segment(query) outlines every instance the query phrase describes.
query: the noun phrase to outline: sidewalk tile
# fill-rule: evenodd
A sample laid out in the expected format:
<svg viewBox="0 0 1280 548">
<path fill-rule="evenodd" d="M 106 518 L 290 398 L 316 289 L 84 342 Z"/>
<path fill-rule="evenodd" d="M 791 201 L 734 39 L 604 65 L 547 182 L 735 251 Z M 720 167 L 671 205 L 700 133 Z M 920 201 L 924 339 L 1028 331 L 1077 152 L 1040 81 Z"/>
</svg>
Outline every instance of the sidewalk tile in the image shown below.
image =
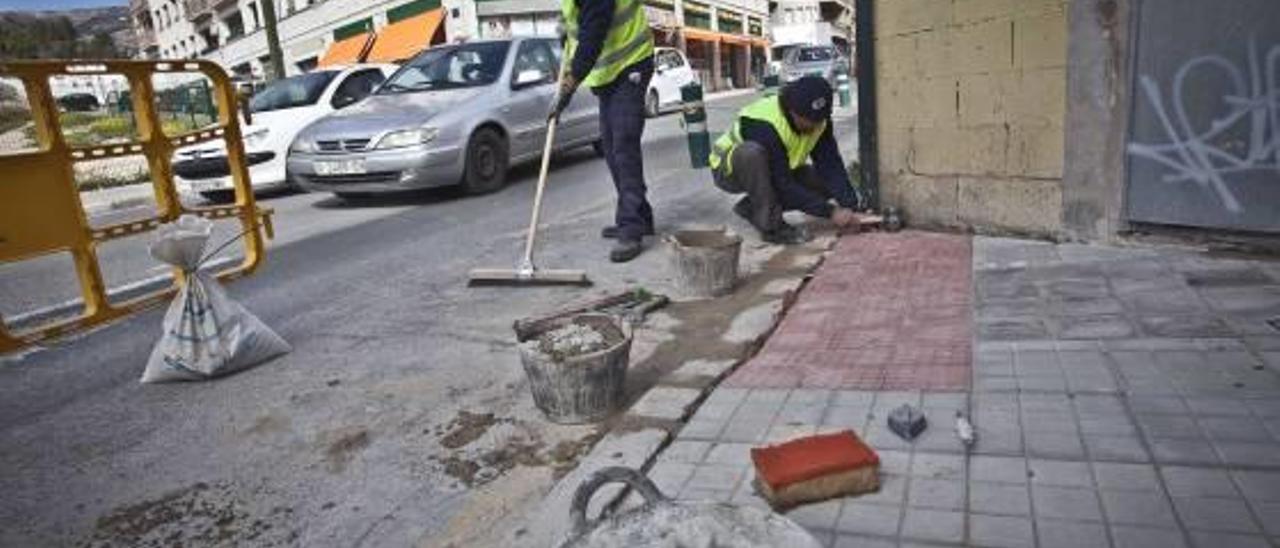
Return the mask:
<svg viewBox="0 0 1280 548">
<path fill-rule="evenodd" d="M 903 476 L 881 475 L 878 491 L 861 495 L 855 499 L 858 503 L 869 504 L 901 506 L 905 504 L 907 479 Z"/>
<path fill-rule="evenodd" d="M 880 538 L 856 536 L 852 535 L 839 535 L 834 543 L 833 548 L 899 548 L 898 542 Z"/>
<path fill-rule="evenodd" d="M 1236 470 L 1231 473 L 1246 498 L 1255 501 L 1265 501 L 1280 502 L 1280 472 L 1272 471 L 1254 471 Z M 1231 491 L 1232 497 L 1235 491 Z"/>
<path fill-rule="evenodd" d="M 965 483 L 960 480 L 939 480 L 924 478 L 913 478 L 909 481 L 908 496 L 908 507 L 950 510 L 965 510 Z"/>
<path fill-rule="evenodd" d="M 1250 500 L 1249 504 L 1255 513 L 1267 534 L 1280 536 L 1280 502 L 1269 502 Z"/>
<path fill-rule="evenodd" d="M 976 455 L 970 458 L 970 478 L 975 481 L 986 481 L 1019 484 L 1028 484 L 1028 471 L 1026 459 L 1018 457 L 990 456 Z"/>
<path fill-rule="evenodd" d="M 1186 548 L 1187 544 L 1182 535 L 1179 531 L 1166 528 L 1157 529 L 1131 526 L 1117 526 L 1112 528 L 1115 548 Z"/>
<path fill-rule="evenodd" d="M 1102 491 L 1101 496 L 1108 521 L 1112 523 L 1163 527 L 1164 526 L 1174 527 L 1178 524 L 1175 519 L 1172 507 L 1163 493 L 1153 492 Z"/>
<path fill-rule="evenodd" d="M 1181 519 L 1188 529 L 1210 531 L 1254 533 L 1261 531 L 1250 516 L 1250 511 L 1242 499 L 1197 498 L 1174 497 L 1174 504 Z"/>
<path fill-rule="evenodd" d="M 1240 496 L 1226 471 L 1217 469 L 1182 467 L 1161 467 L 1160 473 L 1171 496 L 1176 497 L 1214 497 L 1239 498 Z"/>
<path fill-rule="evenodd" d="M 1030 459 L 1027 464 L 1030 471 L 1031 483 L 1038 485 L 1092 489 L 1093 485 L 1093 478 L 1088 464 L 1084 462 L 1034 459 Z"/>
<path fill-rule="evenodd" d="M 1192 540 L 1194 548 L 1222 548 L 1226 547 L 1237 548 L 1269 548 L 1273 545 L 1265 537 L 1227 533 L 1199 532 L 1191 532 Z"/>
<path fill-rule="evenodd" d="M 1280 467 L 1280 444 L 1274 443 L 1215 442 L 1214 443 L 1223 462 L 1229 465 Z"/>
<path fill-rule="evenodd" d="M 1034 545 L 1034 534 L 1031 520 L 1017 517 L 977 515 L 969 515 L 969 529 L 970 543 L 976 546 L 999 548 L 1020 548 Z"/>
<path fill-rule="evenodd" d="M 961 512 L 930 510 L 908 508 L 903 519 L 901 538 L 935 542 L 957 543 L 964 542 L 965 514 Z"/>
<path fill-rule="evenodd" d="M 1084 446 L 1080 436 L 1073 434 L 1063 434 L 1048 432 L 1042 432 L 1024 431 L 1024 437 L 1027 453 L 1032 456 L 1047 458 L 1083 458 L 1085 454 Z"/>
<path fill-rule="evenodd" d="M 1087 436 L 1083 438 L 1086 449 L 1091 459 L 1103 461 L 1136 462 L 1151 462 L 1151 457 L 1146 449 L 1135 435 L 1131 436 Z"/>
<path fill-rule="evenodd" d="M 840 499 L 825 501 L 801 505 L 785 513 L 785 516 L 811 531 L 834 531 L 843 503 Z"/>
<path fill-rule="evenodd" d="M 732 493 L 738 482 L 747 472 L 747 468 L 740 466 L 736 466 L 712 464 L 697 465 L 686 485 L 686 489 L 705 490 L 722 490 Z"/>
<path fill-rule="evenodd" d="M 910 476 L 924 478 L 961 480 L 965 478 L 965 457 L 961 455 L 917 452 L 913 454 L 910 472 Z"/>
<path fill-rule="evenodd" d="M 1160 480 L 1153 465 L 1137 464 L 1095 462 L 1092 464 L 1098 488 L 1105 491 L 1123 491 L 1158 492 L 1162 491 Z"/>
<path fill-rule="evenodd" d="M 696 464 L 702 462 L 705 456 L 712 445 L 712 442 L 691 440 L 679 439 L 665 449 L 660 455 L 660 460 L 670 462 Z"/>
<path fill-rule="evenodd" d="M 883 505 L 863 504 L 846 501 L 843 505 L 839 518 L 836 524 L 836 530 L 843 533 L 855 533 L 886 536 L 897 536 L 903 512 L 902 507 L 895 505 Z"/>
<path fill-rule="evenodd" d="M 1040 548 L 1097 548 L 1109 546 L 1107 532 L 1102 524 L 1044 519 L 1037 519 L 1035 522 Z"/>
<path fill-rule="evenodd" d="M 1031 509 L 1029 491 L 1028 487 L 1024 485 L 981 482 L 970 482 L 969 487 L 969 509 L 974 512 L 987 514 L 1025 516 L 1031 515 Z"/>
<path fill-rule="evenodd" d="M 1102 521 L 1102 515 L 1096 492 L 1092 490 L 1032 485 L 1032 498 L 1034 510 L 1037 517 L 1074 520 L 1081 521 Z"/>
<path fill-rule="evenodd" d="M 750 451 L 754 444 L 738 443 L 717 443 L 711 447 L 705 458 L 705 463 L 710 464 L 721 464 L 739 466 L 751 464 Z"/>
<path fill-rule="evenodd" d="M 880 460 L 880 471 L 882 475 L 885 474 L 904 476 L 908 475 L 910 467 L 910 459 L 911 455 L 908 451 L 878 450 L 877 453 Z"/>
<path fill-rule="evenodd" d="M 1206 441 L 1191 439 L 1156 439 L 1151 441 L 1151 449 L 1154 457 L 1158 462 L 1172 464 L 1217 464 L 1219 459 L 1211 444 Z"/>
<path fill-rule="evenodd" d="M 657 463 L 647 475 L 655 484 L 661 493 L 671 496 L 681 492 L 694 471 L 696 465 L 692 464 L 666 461 Z"/>
</svg>

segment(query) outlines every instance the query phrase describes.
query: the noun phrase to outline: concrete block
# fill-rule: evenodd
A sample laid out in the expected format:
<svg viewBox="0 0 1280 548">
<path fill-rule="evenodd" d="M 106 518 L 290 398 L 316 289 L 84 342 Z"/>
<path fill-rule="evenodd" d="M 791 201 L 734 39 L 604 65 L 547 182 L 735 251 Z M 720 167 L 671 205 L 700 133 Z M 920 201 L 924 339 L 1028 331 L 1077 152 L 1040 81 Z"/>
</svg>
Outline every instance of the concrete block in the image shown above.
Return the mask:
<svg viewBox="0 0 1280 548">
<path fill-rule="evenodd" d="M 1007 95 L 1019 85 L 1020 76 L 1012 72 L 995 72 L 979 74 L 966 74 L 958 77 L 958 89 L 959 123 L 960 127 L 969 127 L 983 125 L 1004 124 L 1008 118 Z"/>
<path fill-rule="evenodd" d="M 918 102 L 909 109 L 912 114 L 913 127 L 920 128 L 944 127 L 946 128 L 958 126 L 957 99 L 957 80 L 953 77 L 942 76 L 921 79 L 913 82 L 918 94 Z"/>
<path fill-rule="evenodd" d="M 921 76 L 934 77 L 954 76 L 960 73 L 954 63 L 956 54 L 953 50 L 953 34 L 950 28 L 945 31 L 941 31 L 922 33 L 914 36 L 916 48 L 915 52 L 916 56 L 915 64 Z"/>
<path fill-rule="evenodd" d="M 874 23 L 879 36 L 890 36 L 944 28 L 951 22 L 951 11 L 949 3 L 932 0 L 895 0 L 890 2 L 877 2 Z"/>
<path fill-rule="evenodd" d="M 913 225 L 956 226 L 957 222 L 956 207 L 956 187 L 957 181 L 955 177 L 925 177 L 909 175 L 883 177 L 887 199 L 886 203 L 903 208 L 909 220 Z"/>
<path fill-rule="evenodd" d="M 954 0 L 952 8 L 952 21 L 958 25 L 966 25 L 976 23 L 986 22 L 997 19 L 1008 19 L 1016 12 L 1015 5 L 1020 4 L 1024 0 Z"/>
<path fill-rule="evenodd" d="M 912 133 L 911 171 L 923 175 L 971 175 L 1004 174 L 1007 168 L 1008 132 L 1004 125 L 960 128 L 941 126 L 915 129 Z"/>
<path fill-rule="evenodd" d="M 1009 21 L 993 20 L 954 29 L 952 35 L 954 63 L 955 70 L 963 74 L 974 74 L 1007 71 L 1013 68 L 1013 23 Z"/>
<path fill-rule="evenodd" d="M 1013 21 L 1014 37 L 1014 63 L 1018 68 L 1029 69 L 1051 67 L 1065 67 L 1067 56 L 1067 19 L 1065 10 L 1060 9 L 1056 10 L 1051 9 L 1040 13 L 1019 17 Z"/>
<path fill-rule="evenodd" d="M 961 222 L 978 226 L 1036 234 L 1053 234 L 1061 229 L 1061 186 L 1055 182 L 1014 179 L 960 177 L 958 181 L 958 214 Z"/>
<path fill-rule="evenodd" d="M 876 71 L 878 79 L 904 79 L 916 77 L 922 74 L 922 66 L 927 60 L 919 56 L 917 52 L 917 35 L 907 35 L 905 36 L 888 36 L 878 37 L 875 43 Z"/>
<path fill-rule="evenodd" d="M 679 388 L 660 386 L 650 390 L 628 410 L 628 415 L 671 420 L 682 420 L 687 416 L 693 403 L 701 394 L 700 390 L 688 388 Z"/>
<path fill-rule="evenodd" d="M 1011 123 L 1028 126 L 1054 126 L 1060 128 L 1064 126 L 1066 103 L 1065 95 L 1067 82 L 1065 69 L 1061 68 L 1026 69 L 1012 80 L 1003 97 L 1007 120 Z"/>
<path fill-rule="evenodd" d="M 1064 131 L 1061 127 L 1049 126 L 1029 126 L 1016 123 L 1010 126 L 1009 137 L 1009 172 L 1019 176 L 1041 178 L 1061 178 L 1064 170 Z"/>
</svg>

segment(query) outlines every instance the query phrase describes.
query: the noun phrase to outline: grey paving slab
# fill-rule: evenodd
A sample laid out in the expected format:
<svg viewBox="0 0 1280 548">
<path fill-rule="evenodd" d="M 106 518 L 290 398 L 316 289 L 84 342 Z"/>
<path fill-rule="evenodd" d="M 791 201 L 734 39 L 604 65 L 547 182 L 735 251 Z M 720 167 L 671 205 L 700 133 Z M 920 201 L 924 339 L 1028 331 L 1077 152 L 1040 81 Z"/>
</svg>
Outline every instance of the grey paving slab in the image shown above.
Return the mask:
<svg viewBox="0 0 1280 548">
<path fill-rule="evenodd" d="M 858 503 L 900 506 L 905 505 L 907 478 L 902 476 L 881 475 L 879 489 L 875 492 L 861 495 L 855 498 Z"/>
<path fill-rule="evenodd" d="M 666 462 L 674 462 L 695 464 L 701 462 L 713 443 L 706 441 L 683 439 L 678 439 L 661 452 L 659 456 L 659 461 Z"/>
<path fill-rule="evenodd" d="M 1215 441 L 1214 444 L 1223 462 L 1229 465 L 1240 466 L 1257 466 L 1280 467 L 1280 443 L 1256 443 Z"/>
<path fill-rule="evenodd" d="M 910 453 L 905 451 L 879 450 L 877 452 L 880 462 L 880 470 L 881 474 L 896 475 L 900 475 L 904 476 L 908 474 L 910 467 Z"/>
<path fill-rule="evenodd" d="M 667 461 L 657 463 L 647 474 L 661 492 L 669 496 L 674 496 L 682 491 L 688 480 L 692 475 L 696 466 L 694 464 Z"/>
<path fill-rule="evenodd" d="M 1204 497 L 1237 498 L 1241 496 L 1227 471 L 1219 469 L 1167 466 L 1161 468 L 1159 472 L 1171 496 L 1176 497 Z"/>
<path fill-rule="evenodd" d="M 1114 526 L 1111 530 L 1115 548 L 1186 548 L 1187 544 L 1181 532 L 1167 528 L 1154 528 L 1130 526 Z"/>
<path fill-rule="evenodd" d="M 1211 444 L 1207 441 L 1195 439 L 1154 439 L 1149 442 L 1153 456 L 1157 462 L 1171 464 L 1216 464 L 1220 462 L 1216 452 Z"/>
<path fill-rule="evenodd" d="M 895 541 L 879 538 L 856 535 L 839 534 L 835 540 L 832 548 L 898 548 L 899 544 Z"/>
<path fill-rule="evenodd" d="M 1102 523 L 1081 522 L 1046 519 L 1036 519 L 1035 526 L 1040 548 L 1095 548 L 1106 547 L 1110 545 L 1107 531 Z"/>
<path fill-rule="evenodd" d="M 1035 541 L 1034 529 L 1031 520 L 1027 518 L 1004 516 L 994 516 L 975 514 L 969 516 L 969 544 L 976 546 L 1002 548 L 1020 548 L 1034 545 Z"/>
<path fill-rule="evenodd" d="M 951 510 L 965 510 L 966 486 L 962 480 L 942 480 L 923 478 L 911 478 L 908 483 L 908 496 L 907 503 L 909 507 Z"/>
<path fill-rule="evenodd" d="M 1052 432 L 1040 432 L 1024 431 L 1024 438 L 1027 454 L 1036 457 L 1077 459 L 1084 458 L 1086 454 L 1082 438 L 1076 434 L 1067 434 Z"/>
<path fill-rule="evenodd" d="M 1136 332 L 1134 324 L 1123 315 L 1097 315 L 1095 316 L 1061 316 L 1048 318 L 1050 325 L 1055 326 L 1055 330 L 1060 338 L 1069 339 L 1100 339 L 1132 337 Z"/>
<path fill-rule="evenodd" d="M 1255 501 L 1269 501 L 1280 502 L 1280 472 L 1272 471 L 1234 470 L 1231 475 L 1245 497 Z"/>
<path fill-rule="evenodd" d="M 1164 527 L 1176 527 L 1177 523 L 1172 507 L 1164 493 L 1156 492 L 1102 491 L 1100 494 L 1107 519 L 1110 523 Z"/>
<path fill-rule="evenodd" d="M 1249 504 L 1267 534 L 1275 536 L 1280 536 L 1280 502 L 1270 502 L 1251 500 Z"/>
<path fill-rule="evenodd" d="M 844 502 L 838 499 L 806 504 L 795 508 L 785 513 L 785 516 L 811 531 L 834 531 Z"/>
<path fill-rule="evenodd" d="M 949 543 L 959 543 L 964 541 L 965 514 L 961 512 L 907 508 L 903 521 L 901 536 L 905 539 Z"/>
<path fill-rule="evenodd" d="M 660 386 L 650 390 L 628 410 L 629 414 L 637 416 L 674 420 L 680 420 L 684 418 L 693 404 L 701 395 L 702 391 L 697 389 Z"/>
<path fill-rule="evenodd" d="M 704 462 L 708 464 L 721 464 L 739 466 L 744 466 L 751 463 L 750 454 L 750 450 L 755 445 L 744 443 L 727 442 L 713 444 L 705 455 Z"/>
<path fill-rule="evenodd" d="M 1261 536 L 1228 533 L 1206 532 L 1191 532 L 1193 548 L 1221 548 L 1225 547 L 1236 548 L 1269 548 L 1273 545 L 1265 537 Z"/>
<path fill-rule="evenodd" d="M 1036 485 L 1081 488 L 1091 489 L 1094 485 L 1092 474 L 1088 462 L 1030 459 L 1028 465 L 1032 484 Z"/>
<path fill-rule="evenodd" d="M 914 477 L 936 479 L 963 480 L 965 476 L 965 457 L 961 455 L 916 452 L 913 455 L 909 474 Z"/>
<path fill-rule="evenodd" d="M 713 490 L 732 491 L 747 472 L 746 467 L 740 466 L 713 464 L 697 465 L 686 484 L 686 489 L 703 490 Z"/>
<path fill-rule="evenodd" d="M 997 482 L 1019 484 L 1025 484 L 1029 481 L 1028 476 L 1027 459 L 1019 457 L 1009 457 L 976 455 L 970 458 L 970 479 L 974 481 Z"/>
<path fill-rule="evenodd" d="M 1260 529 L 1253 519 L 1245 502 L 1241 499 L 1185 497 L 1174 497 L 1174 505 L 1183 524 L 1191 530 L 1253 533 L 1259 533 Z"/>
<path fill-rule="evenodd" d="M 746 389 L 736 388 L 720 387 L 713 391 L 704 403 L 704 407 L 722 405 L 736 406 L 745 399 L 750 390 Z"/>
<path fill-rule="evenodd" d="M 1109 491 L 1163 492 L 1160 479 L 1154 466 L 1145 464 L 1114 463 L 1106 462 L 1093 462 L 1092 466 L 1097 486 L 1100 490 Z"/>
<path fill-rule="evenodd" d="M 1078 489 L 1059 487 L 1032 485 L 1032 492 L 1033 510 L 1037 517 L 1085 521 L 1102 521 L 1102 515 L 1097 493 L 1089 489 Z"/>
<path fill-rule="evenodd" d="M 838 532 L 845 533 L 866 534 L 892 537 L 898 535 L 903 513 L 903 507 L 895 505 L 886 505 L 864 504 L 846 501 L 843 505 L 835 527 Z"/>
<path fill-rule="evenodd" d="M 1031 516 L 1030 492 L 1028 486 L 1021 484 L 1015 484 L 980 482 L 969 483 L 969 510 L 973 512 L 996 515 Z"/>
<path fill-rule="evenodd" d="M 1093 436 L 1085 435 L 1083 441 L 1089 458 L 1098 461 L 1133 462 L 1151 462 L 1152 458 L 1148 450 L 1135 435 L 1129 436 Z"/>
</svg>

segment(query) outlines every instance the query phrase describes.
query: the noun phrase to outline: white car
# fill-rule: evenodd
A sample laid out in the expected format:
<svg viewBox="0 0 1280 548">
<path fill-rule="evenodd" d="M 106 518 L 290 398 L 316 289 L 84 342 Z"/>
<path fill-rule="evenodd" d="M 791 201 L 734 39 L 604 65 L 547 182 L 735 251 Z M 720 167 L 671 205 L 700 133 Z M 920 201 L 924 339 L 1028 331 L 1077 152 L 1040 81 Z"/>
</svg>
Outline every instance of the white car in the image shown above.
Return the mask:
<svg viewBox="0 0 1280 548">
<path fill-rule="evenodd" d="M 389 64 L 364 64 L 345 67 L 326 68 L 272 82 L 256 93 L 248 102 L 251 124 L 241 126 L 249 169 L 250 183 L 255 191 L 294 186 L 285 170 L 289 147 L 296 137 L 306 126 L 328 114 L 361 101 L 371 93 L 399 67 Z M 185 193 L 198 193 L 213 201 L 226 201 L 232 197 L 233 187 L 223 142 L 212 142 L 179 149 L 172 160 L 178 189 Z"/>
<path fill-rule="evenodd" d="M 680 108 L 682 102 L 681 87 L 697 81 L 695 74 L 683 53 L 678 49 L 663 47 L 655 48 L 654 60 L 655 64 L 655 72 L 650 82 L 645 105 L 647 114 L 652 117 L 667 111 Z"/>
</svg>

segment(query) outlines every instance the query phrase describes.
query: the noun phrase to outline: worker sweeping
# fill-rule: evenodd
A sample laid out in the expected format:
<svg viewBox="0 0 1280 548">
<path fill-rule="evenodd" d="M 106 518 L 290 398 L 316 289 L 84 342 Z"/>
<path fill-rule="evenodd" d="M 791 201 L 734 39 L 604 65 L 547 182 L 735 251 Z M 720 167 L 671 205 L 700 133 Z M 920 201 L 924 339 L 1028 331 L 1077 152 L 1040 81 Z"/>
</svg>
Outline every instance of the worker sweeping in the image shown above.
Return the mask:
<svg viewBox="0 0 1280 548">
<path fill-rule="evenodd" d="M 615 223 L 602 231 L 602 237 L 617 240 L 609 255 L 612 262 L 628 262 L 643 252 L 643 236 L 654 234 L 653 212 L 646 196 L 641 143 L 645 122 L 644 102 L 653 70 L 653 39 L 641 0 L 562 0 L 565 37 L 565 60 L 571 65 L 560 80 L 558 91 L 548 116 L 549 121 L 557 118 L 567 106 L 579 85 L 586 85 L 598 97 L 600 123 L 604 156 L 617 192 Z"/>
<path fill-rule="evenodd" d="M 827 218 L 841 228 L 858 223 L 855 212 L 864 206 L 863 196 L 851 183 L 833 132 L 831 118 L 833 92 L 828 82 L 822 77 L 807 76 L 787 84 L 778 95 L 759 99 L 741 110 L 733 127 L 715 142 L 709 157 L 715 185 L 726 192 L 747 194 L 733 206 L 733 211 L 758 229 L 764 241 L 777 244 L 793 244 L 806 242 L 809 237 L 805 231 L 783 220 L 784 211 L 799 210 L 813 216 Z"/>
</svg>

